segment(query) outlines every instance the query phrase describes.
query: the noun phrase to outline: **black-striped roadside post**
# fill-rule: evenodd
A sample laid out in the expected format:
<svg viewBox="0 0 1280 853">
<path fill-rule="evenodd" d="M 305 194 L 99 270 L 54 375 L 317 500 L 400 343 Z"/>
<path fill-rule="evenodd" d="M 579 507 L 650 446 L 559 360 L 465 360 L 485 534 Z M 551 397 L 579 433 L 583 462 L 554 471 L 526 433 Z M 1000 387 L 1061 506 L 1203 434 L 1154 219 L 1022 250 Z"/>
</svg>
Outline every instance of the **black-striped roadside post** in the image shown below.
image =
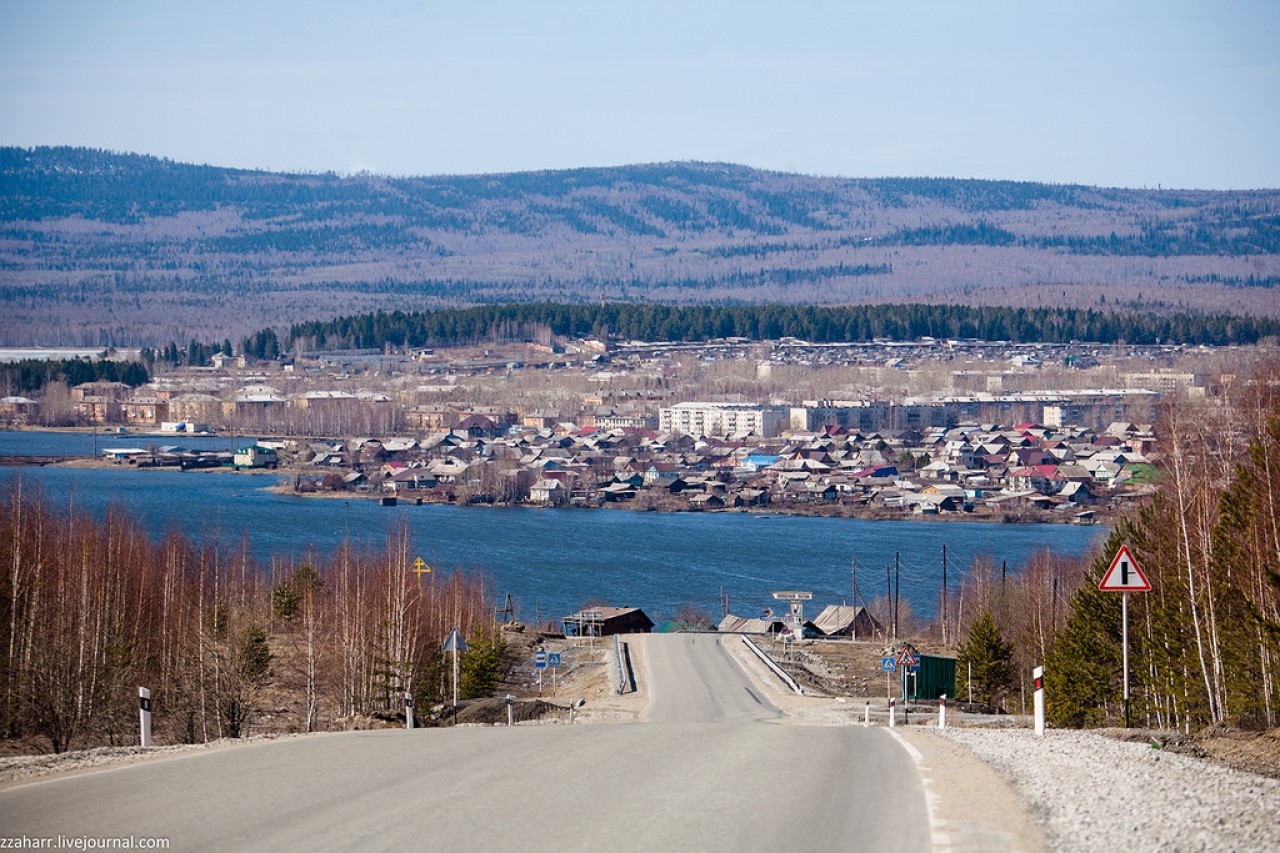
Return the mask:
<svg viewBox="0 0 1280 853">
<path fill-rule="evenodd" d="M 864 713 L 864 727 L 869 727 L 870 725 L 871 703 L 868 699 L 865 704 Z"/>
<path fill-rule="evenodd" d="M 413 698 L 410 691 L 404 691 L 404 705 L 405 711 L 406 729 L 411 730 L 414 728 L 414 721 Z"/>
<path fill-rule="evenodd" d="M 151 694 L 148 688 L 139 687 L 140 731 L 140 744 L 144 749 L 152 746 Z"/>
<path fill-rule="evenodd" d="M 1033 672 L 1033 681 L 1034 691 L 1033 695 L 1034 715 L 1034 731 L 1037 736 L 1043 736 L 1045 731 L 1045 704 L 1043 682 L 1043 667 L 1034 667 Z"/>
<path fill-rule="evenodd" d="M 889 709 L 888 726 L 893 729 L 896 725 L 896 708 L 895 704 L 896 700 L 894 698 L 890 698 L 889 703 Z"/>
<path fill-rule="evenodd" d="M 940 729 L 946 729 L 946 694 L 942 694 L 940 698 L 939 711 L 939 722 L 938 724 Z"/>
</svg>

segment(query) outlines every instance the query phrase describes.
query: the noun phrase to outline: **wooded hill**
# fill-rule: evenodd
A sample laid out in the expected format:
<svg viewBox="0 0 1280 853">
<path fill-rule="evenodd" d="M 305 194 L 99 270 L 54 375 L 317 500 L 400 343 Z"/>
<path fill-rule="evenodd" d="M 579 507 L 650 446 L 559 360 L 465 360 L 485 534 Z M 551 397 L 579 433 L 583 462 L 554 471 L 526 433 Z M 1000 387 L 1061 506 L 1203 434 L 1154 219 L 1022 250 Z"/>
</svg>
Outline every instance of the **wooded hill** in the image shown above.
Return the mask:
<svg viewBox="0 0 1280 853">
<path fill-rule="evenodd" d="M 198 328 L 200 339 L 238 338 L 260 329 L 369 311 L 529 301 L 697 304 L 814 304 L 925 302 L 1155 311 L 1203 310 L 1280 316 L 1280 190 L 1224 191 L 1117 189 L 1015 182 L 920 178 L 844 179 L 773 173 L 724 164 L 678 163 L 494 175 L 425 177 L 271 173 L 182 164 L 152 157 L 72 148 L 0 150 L 0 299 L 5 343 L 102 346 L 184 341 Z"/>
<path fill-rule="evenodd" d="M 616 304 L 582 305 L 528 303 L 418 312 L 381 312 L 294 324 L 285 343 L 293 350 L 439 346 L 446 347 L 493 341 L 535 340 L 541 330 L 560 337 L 692 342 L 734 337 L 760 341 L 792 337 L 815 343 L 884 339 L 961 338 L 1017 342 L 1067 343 L 1076 340 L 1098 343 L 1239 345 L 1280 337 L 1280 320 L 1222 314 L 1141 314 L 1072 309 L 1019 308 L 913 304 L 830 307 L 767 305 L 725 307 Z M 268 331 L 245 340 L 241 349 L 258 357 L 274 357 L 263 350 L 266 344 L 279 347 Z M 175 348 L 172 363 L 181 363 Z"/>
</svg>

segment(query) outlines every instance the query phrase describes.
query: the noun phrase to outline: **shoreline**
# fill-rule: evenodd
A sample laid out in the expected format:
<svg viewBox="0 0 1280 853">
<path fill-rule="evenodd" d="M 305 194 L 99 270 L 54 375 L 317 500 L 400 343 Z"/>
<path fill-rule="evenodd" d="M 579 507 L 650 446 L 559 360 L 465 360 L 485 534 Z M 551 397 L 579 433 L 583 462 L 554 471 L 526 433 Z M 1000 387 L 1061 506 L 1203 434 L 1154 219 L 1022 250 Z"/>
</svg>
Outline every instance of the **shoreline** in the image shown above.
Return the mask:
<svg viewBox="0 0 1280 853">
<path fill-rule="evenodd" d="M 511 508 L 557 510 L 601 510 L 674 513 L 739 514 L 765 520 L 773 516 L 843 518 L 869 521 L 907 521 L 937 523 L 967 522 L 989 524 L 1052 524 L 1083 527 L 1109 527 L 1113 516 L 1099 511 L 1090 523 L 1075 522 L 1068 518 L 1046 514 L 1038 515 L 1008 516 L 989 512 L 930 514 L 911 514 L 888 511 L 860 512 L 840 505 L 802 506 L 784 506 L 702 509 L 658 505 L 636 506 L 628 502 L 606 503 L 595 505 L 565 505 L 555 506 L 533 503 L 480 502 L 470 503 L 419 499 L 416 495 L 387 495 L 366 492 L 332 491 L 298 492 L 288 482 L 297 472 L 283 472 L 279 469 L 194 468 L 185 470 L 171 466 L 136 466 L 84 457 L 64 457 L 59 460 L 31 466 L 20 464 L 9 467 L 56 467 L 105 470 L 166 471 L 197 474 L 245 475 L 257 477 L 272 476 L 281 481 L 257 488 L 282 496 L 308 499 L 376 502 L 388 497 L 395 497 L 399 506 L 447 506 L 485 508 Z"/>
<path fill-rule="evenodd" d="M 1050 524 L 1077 527 L 1110 527 L 1119 515 L 1118 511 L 1097 507 L 1085 507 L 1094 513 L 1088 520 L 1077 520 L 1075 515 L 1033 510 L 1010 512 L 981 503 L 971 512 L 919 513 L 863 504 L 848 505 L 837 502 L 770 504 L 762 506 L 699 508 L 664 493 L 643 491 L 644 499 L 609 502 L 599 498 L 583 503 L 553 505 L 529 501 L 503 502 L 440 500 L 437 495 L 423 496 L 412 492 L 388 493 L 361 491 L 295 491 L 293 479 L 300 476 L 312 478 L 328 472 L 298 468 L 233 468 L 224 466 L 183 468 L 173 465 L 139 465 L 107 457 L 39 455 L 0 457 L 0 467 L 60 467 L 109 470 L 154 470 L 202 473 L 264 475 L 275 476 L 279 481 L 260 488 L 280 496 L 349 501 L 378 501 L 394 497 L 397 504 L 524 508 L 533 509 L 604 509 L 637 512 L 698 513 L 729 513 L 753 516 L 763 520 L 773 516 L 843 518 L 871 521 L 969 522 L 987 524 Z M 171 439 L 179 442 L 192 434 L 179 433 L 131 432 L 122 433 L 85 427 L 27 427 L 15 431 L 127 437 L 143 440 Z M 198 437 L 232 440 L 241 434 L 220 433 Z"/>
</svg>

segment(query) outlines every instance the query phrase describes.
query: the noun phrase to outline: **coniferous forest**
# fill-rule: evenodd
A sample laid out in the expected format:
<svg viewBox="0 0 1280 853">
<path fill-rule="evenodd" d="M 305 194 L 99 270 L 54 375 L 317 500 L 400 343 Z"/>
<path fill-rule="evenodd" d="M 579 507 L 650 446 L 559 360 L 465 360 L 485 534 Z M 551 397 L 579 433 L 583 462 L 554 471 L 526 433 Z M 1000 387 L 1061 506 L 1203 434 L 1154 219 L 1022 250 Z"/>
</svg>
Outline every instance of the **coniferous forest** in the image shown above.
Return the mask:
<svg viewBox="0 0 1280 853">
<path fill-rule="evenodd" d="M 734 337 L 767 341 L 790 336 L 814 343 L 883 339 L 902 340 L 963 338 L 1017 342 L 1175 343 L 1216 345 L 1249 344 L 1280 335 L 1280 321 L 1234 316 L 1112 314 L 1090 310 L 1010 308 L 912 304 L 829 307 L 773 305 L 721 307 L 617 304 L 580 305 L 538 303 L 491 306 L 423 312 L 382 312 L 295 324 L 288 333 L 287 344 L 305 349 L 380 348 L 387 346 L 450 346 L 532 336 L 540 327 L 564 337 L 658 341 L 697 341 Z"/>
</svg>

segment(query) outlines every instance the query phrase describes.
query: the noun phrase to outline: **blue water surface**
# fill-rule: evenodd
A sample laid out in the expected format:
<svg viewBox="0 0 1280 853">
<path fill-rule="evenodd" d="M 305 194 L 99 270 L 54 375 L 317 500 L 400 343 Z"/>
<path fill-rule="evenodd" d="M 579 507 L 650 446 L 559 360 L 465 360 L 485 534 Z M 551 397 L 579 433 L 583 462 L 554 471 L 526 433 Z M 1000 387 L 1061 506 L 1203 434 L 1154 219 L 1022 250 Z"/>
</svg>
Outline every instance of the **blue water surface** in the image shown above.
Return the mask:
<svg viewBox="0 0 1280 853">
<path fill-rule="evenodd" d="M 856 556 L 861 594 L 868 599 L 885 593 L 885 570 L 900 554 L 902 598 L 918 616 L 933 616 L 940 596 L 943 544 L 949 556 L 949 586 L 954 593 L 974 555 L 985 555 L 1016 570 L 1032 553 L 1048 547 L 1058 554 L 1082 554 L 1105 529 L 1062 525 L 859 520 L 738 513 L 667 513 L 596 509 L 553 509 L 399 505 L 387 508 L 367 499 L 302 498 L 263 490 L 278 479 L 275 475 L 132 469 L 81 469 L 53 466 L 0 469 L 0 485 L 20 476 L 24 488 L 40 490 L 49 503 L 103 516 L 110 504 L 118 505 L 158 538 L 175 528 L 196 539 L 215 538 L 235 547 L 246 535 L 258 559 L 304 558 L 310 553 L 329 553 L 344 540 L 363 548 L 379 548 L 398 523 L 408 524 L 416 553 L 440 570 L 483 570 L 497 596 L 510 592 L 519 601 L 521 619 L 557 617 L 576 610 L 589 598 L 643 608 L 652 616 L 670 618 L 682 604 L 692 604 L 718 617 L 721 590 L 730 596 L 734 613 L 756 616 L 764 607 L 781 607 L 769 594 L 779 588 L 812 591 L 811 616 L 823 605 L 851 601 L 851 563 Z"/>
</svg>

